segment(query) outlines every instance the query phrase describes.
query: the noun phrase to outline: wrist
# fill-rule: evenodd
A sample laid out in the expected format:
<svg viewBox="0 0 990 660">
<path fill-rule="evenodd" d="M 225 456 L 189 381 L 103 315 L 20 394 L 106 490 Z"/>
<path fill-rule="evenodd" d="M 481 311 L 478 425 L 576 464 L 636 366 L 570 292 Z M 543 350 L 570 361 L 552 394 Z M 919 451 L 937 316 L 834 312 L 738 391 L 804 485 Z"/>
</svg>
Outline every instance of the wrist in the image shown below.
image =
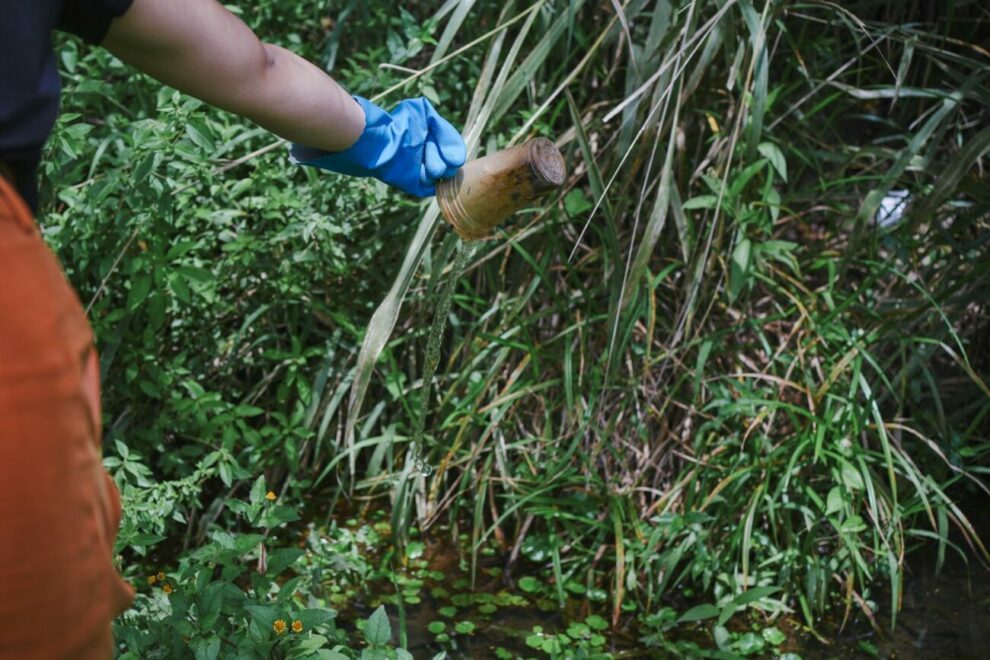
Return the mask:
<svg viewBox="0 0 990 660">
<path fill-rule="evenodd" d="M 345 93 L 346 98 L 342 102 L 343 109 L 340 115 L 340 123 L 343 127 L 343 133 L 344 137 L 341 141 L 347 145 L 340 149 L 341 152 L 355 145 L 364 133 L 367 125 L 365 111 L 363 107 L 356 97 Z"/>
</svg>

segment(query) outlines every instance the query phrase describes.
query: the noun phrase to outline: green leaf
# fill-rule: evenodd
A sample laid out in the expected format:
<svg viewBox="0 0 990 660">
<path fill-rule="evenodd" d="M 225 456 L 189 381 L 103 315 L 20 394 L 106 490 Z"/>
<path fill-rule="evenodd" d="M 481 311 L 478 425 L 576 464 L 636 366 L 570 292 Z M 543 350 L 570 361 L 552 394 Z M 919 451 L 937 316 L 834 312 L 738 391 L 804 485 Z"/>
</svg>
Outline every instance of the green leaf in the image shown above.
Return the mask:
<svg viewBox="0 0 990 660">
<path fill-rule="evenodd" d="M 786 641 L 786 635 L 777 628 L 772 626 L 764 629 L 763 628 L 762 635 L 766 642 L 774 646 L 778 646 Z"/>
<path fill-rule="evenodd" d="M 717 626 L 724 626 L 725 624 L 737 610 L 738 606 L 734 601 L 730 601 L 722 607 L 718 617 Z"/>
<path fill-rule="evenodd" d="M 276 576 L 297 561 L 305 552 L 298 548 L 280 548 L 269 552 L 268 556 L 267 575 Z"/>
<path fill-rule="evenodd" d="M 276 611 L 273 607 L 258 605 L 245 605 L 244 608 L 250 614 L 252 621 L 256 623 L 262 629 L 266 630 L 266 634 L 270 631 L 274 621 L 278 618 Z"/>
<path fill-rule="evenodd" d="M 843 460 L 841 463 L 841 478 L 844 485 L 851 490 L 864 490 L 864 483 L 861 475 L 851 463 Z"/>
<path fill-rule="evenodd" d="M 166 314 L 166 301 L 164 296 L 159 292 L 154 292 L 148 299 L 148 303 L 147 307 L 150 327 L 153 331 L 157 331 L 164 325 Z"/>
<path fill-rule="evenodd" d="M 458 634 L 469 634 L 473 632 L 476 627 L 474 623 L 470 621 L 461 621 L 456 624 L 454 628 Z"/>
<path fill-rule="evenodd" d="M 193 282 L 206 283 L 213 282 L 215 278 L 211 271 L 201 268 L 189 266 L 181 266 L 176 269 L 176 271 L 188 280 Z"/>
<path fill-rule="evenodd" d="M 732 253 L 730 271 L 730 284 L 729 293 L 730 301 L 734 301 L 737 299 L 748 279 L 750 263 L 751 249 L 752 245 L 749 239 L 744 238 L 738 242 Z"/>
<path fill-rule="evenodd" d="M 406 555 L 408 559 L 416 559 L 422 556 L 425 551 L 425 544 L 419 541 L 411 541 L 406 548 Z"/>
<path fill-rule="evenodd" d="M 132 188 L 137 186 L 142 183 L 148 176 L 154 167 L 157 154 L 153 153 L 146 156 L 135 168 L 133 174 L 129 183 Z"/>
<path fill-rule="evenodd" d="M 194 655 L 195 660 L 216 660 L 219 656 L 221 641 L 218 636 L 213 635 L 207 638 L 198 638 L 194 639 L 189 643 Z"/>
<path fill-rule="evenodd" d="M 787 172 L 786 161 L 782 152 L 775 144 L 768 142 L 763 142 L 758 145 L 758 150 L 761 155 L 767 159 L 785 182 L 787 181 Z"/>
<path fill-rule="evenodd" d="M 718 648 L 724 651 L 727 650 L 728 643 L 730 639 L 730 632 L 720 623 L 714 627 L 713 634 L 714 640 Z"/>
<path fill-rule="evenodd" d="M 565 212 L 570 216 L 577 216 L 593 208 L 594 204 L 589 200 L 583 190 L 579 188 L 574 188 L 564 196 L 564 204 Z"/>
<path fill-rule="evenodd" d="M 259 504 L 265 501 L 266 492 L 264 475 L 259 475 L 253 484 L 250 492 L 249 499 L 252 504 Z"/>
<path fill-rule="evenodd" d="M 219 474 L 221 479 L 225 486 L 229 488 L 232 483 L 232 473 L 230 465 L 226 461 L 222 461 L 219 465 Z"/>
<path fill-rule="evenodd" d="M 205 632 L 213 629 L 219 619 L 223 601 L 223 591 L 226 585 L 222 582 L 213 582 L 206 587 L 200 595 L 198 601 L 199 625 L 201 630 Z"/>
<path fill-rule="evenodd" d="M 608 628 L 608 623 L 605 619 L 598 615 L 590 615 L 585 619 L 584 623 L 588 625 L 592 629 L 600 631 Z"/>
<path fill-rule="evenodd" d="M 834 486 L 829 492 L 827 496 L 826 515 L 830 515 L 843 510 L 845 502 L 842 489 L 840 486 Z"/>
<path fill-rule="evenodd" d="M 691 198 L 685 201 L 681 207 L 685 210 L 710 209 L 715 208 L 718 201 L 718 197 L 714 195 L 703 195 Z"/>
<path fill-rule="evenodd" d="M 241 417 L 254 417 L 265 413 L 265 409 L 259 407 L 241 404 L 234 409 L 236 414 Z"/>
<path fill-rule="evenodd" d="M 215 150 L 214 144 L 206 135 L 207 130 L 205 125 L 200 121 L 193 120 L 186 124 L 186 135 L 198 146 L 206 152 L 211 152 Z"/>
<path fill-rule="evenodd" d="M 576 640 L 590 637 L 591 633 L 590 627 L 585 623 L 576 622 L 569 625 L 566 631 L 566 634 Z"/>
<path fill-rule="evenodd" d="M 736 596 L 733 601 L 740 606 L 755 602 L 759 600 L 782 590 L 780 587 L 768 586 L 758 586 L 750 589 Z"/>
<path fill-rule="evenodd" d="M 148 273 L 140 273 L 132 279 L 127 301 L 127 307 L 129 311 L 134 311 L 147 297 L 151 289 L 152 281 L 152 276 Z"/>
<path fill-rule="evenodd" d="M 298 619 L 303 625 L 305 631 L 310 631 L 332 621 L 336 618 L 336 612 L 331 609 L 310 608 L 301 610 L 294 615 L 294 619 Z"/>
<path fill-rule="evenodd" d="M 281 505 L 277 505 L 269 509 L 265 515 L 264 522 L 267 527 L 275 527 L 282 524 L 301 519 L 296 510 L 291 507 Z"/>
<path fill-rule="evenodd" d="M 743 655 L 753 655 L 762 652 L 765 648 L 765 641 L 754 633 L 748 632 L 741 636 L 735 643 L 735 648 Z"/>
<path fill-rule="evenodd" d="M 392 635 L 390 622 L 385 611 L 384 606 L 379 606 L 368 619 L 363 632 L 365 638 L 369 644 L 377 646 L 382 646 L 389 643 Z"/>
<path fill-rule="evenodd" d="M 854 514 L 840 524 L 839 530 L 844 533 L 854 533 L 863 531 L 868 528 L 862 517 Z"/>
<path fill-rule="evenodd" d="M 158 544 L 167 537 L 158 534 L 144 533 L 140 533 L 128 538 L 128 545 L 134 547 L 142 548 Z"/>
<path fill-rule="evenodd" d="M 716 606 L 709 604 L 703 604 L 691 608 L 679 617 L 677 623 L 685 623 L 709 619 L 718 616 L 720 611 Z"/>
<path fill-rule="evenodd" d="M 171 275 L 169 279 L 170 286 L 173 292 L 180 302 L 187 303 L 187 304 L 191 302 L 191 293 L 187 281 L 183 278 L 177 275 Z"/>
<path fill-rule="evenodd" d="M 524 576 L 517 583 L 520 589 L 527 593 L 534 593 L 538 591 L 542 588 L 542 582 L 536 578 L 531 576 Z"/>
</svg>

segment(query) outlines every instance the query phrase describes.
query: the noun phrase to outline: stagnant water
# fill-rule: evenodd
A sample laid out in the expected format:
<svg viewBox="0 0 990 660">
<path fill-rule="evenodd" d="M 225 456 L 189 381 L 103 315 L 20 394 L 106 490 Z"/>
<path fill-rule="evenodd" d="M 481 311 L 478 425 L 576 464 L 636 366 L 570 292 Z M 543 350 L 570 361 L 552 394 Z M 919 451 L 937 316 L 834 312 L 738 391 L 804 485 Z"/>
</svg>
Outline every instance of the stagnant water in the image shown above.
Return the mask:
<svg viewBox="0 0 990 660">
<path fill-rule="evenodd" d="M 901 610 L 897 616 L 895 628 L 891 631 L 889 617 L 878 617 L 879 631 L 873 629 L 863 615 L 859 615 L 851 625 L 840 631 L 837 626 L 823 631 L 831 637 L 827 645 L 812 638 L 805 639 L 797 651 L 807 660 L 847 657 L 866 657 L 895 658 L 907 660 L 935 658 L 990 658 L 990 571 L 972 558 L 968 566 L 957 557 L 949 558 L 940 573 L 936 573 L 934 558 L 923 552 L 909 560 Z M 877 602 L 886 602 L 890 595 L 885 592 L 878 595 Z"/>
<path fill-rule="evenodd" d="M 844 658 L 882 658 L 914 660 L 933 658 L 969 659 L 990 657 L 990 571 L 976 563 L 968 567 L 960 561 L 948 565 L 936 576 L 932 559 L 923 553 L 912 560 L 906 578 L 903 608 L 897 617 L 897 625 L 891 632 L 889 618 L 877 617 L 881 630 L 876 632 L 862 614 L 853 613 L 845 627 L 839 630 L 840 613 L 818 623 L 826 643 L 802 631 L 799 620 L 778 620 L 773 624 L 788 633 L 788 640 L 773 653 L 756 656 L 769 658 L 781 653 L 793 653 L 805 660 Z M 408 648 L 415 658 L 432 658 L 438 651 L 446 651 L 449 658 L 495 658 L 496 649 L 510 652 L 514 658 L 549 657 L 527 646 L 525 640 L 536 625 L 551 633 L 564 632 L 569 622 L 583 619 L 590 611 L 601 610 L 600 604 L 590 609 L 587 601 L 570 598 L 564 608 L 542 609 L 514 583 L 520 576 L 541 574 L 535 566 L 517 566 L 513 581 L 503 571 L 491 576 L 485 568 L 506 567 L 506 557 L 482 558 L 481 577 L 474 592 L 464 587 L 468 573 L 457 565 L 461 553 L 453 546 L 440 542 L 427 552 L 430 567 L 445 576 L 442 580 L 427 580 L 420 603 L 404 606 Z M 427 629 L 431 622 L 445 619 L 443 608 L 450 605 L 450 597 L 436 597 L 433 587 L 445 587 L 452 593 L 495 593 L 507 591 L 529 597 L 527 605 L 502 607 L 488 615 L 478 615 L 476 605 L 458 609 L 457 619 L 470 619 L 478 626 L 468 635 L 454 635 L 442 644 Z M 601 649 L 617 658 L 667 658 L 670 653 L 645 647 L 638 640 L 645 631 L 636 631 L 634 616 L 623 617 L 625 629 L 606 633 L 609 642 Z M 709 651 L 716 651 L 709 625 L 701 624 L 671 630 L 667 638 L 691 640 Z M 342 612 L 343 620 L 352 625 L 354 616 L 366 616 L 375 608 L 369 603 L 354 602 L 350 612 Z M 366 586 L 369 594 L 391 593 L 392 583 L 382 581 Z M 394 630 L 398 630 L 397 606 L 388 606 Z M 881 602 L 887 594 L 877 594 Z"/>
</svg>

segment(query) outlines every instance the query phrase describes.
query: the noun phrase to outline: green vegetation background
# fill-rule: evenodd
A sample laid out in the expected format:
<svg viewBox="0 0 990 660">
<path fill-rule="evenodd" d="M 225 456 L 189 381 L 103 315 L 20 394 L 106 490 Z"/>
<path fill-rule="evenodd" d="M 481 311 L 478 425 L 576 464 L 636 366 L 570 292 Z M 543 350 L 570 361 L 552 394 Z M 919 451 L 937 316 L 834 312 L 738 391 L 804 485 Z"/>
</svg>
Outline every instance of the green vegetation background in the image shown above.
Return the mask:
<svg viewBox="0 0 990 660">
<path fill-rule="evenodd" d="M 684 651 L 669 640 L 677 621 L 703 620 L 721 654 L 754 653 L 723 627 L 735 613 L 813 628 L 832 607 L 891 622 L 897 611 L 906 552 L 923 542 L 935 544 L 938 562 L 986 560 L 986 551 L 966 515 L 986 496 L 990 271 L 986 153 L 990 147 L 987 17 L 979 2 L 786 2 L 779 0 L 456 2 L 414 4 L 268 0 L 229 5 L 263 36 L 325 66 L 354 94 L 429 97 L 466 135 L 477 156 L 539 134 L 558 140 L 570 168 L 566 189 L 477 247 L 455 290 L 439 373 L 426 403 L 421 378 L 427 328 L 456 243 L 428 207 L 377 184 L 292 167 L 282 147 L 223 169 L 274 139 L 253 126 L 153 83 L 104 53 L 65 39 L 59 51 L 65 91 L 62 116 L 44 162 L 42 223 L 91 317 L 102 358 L 107 464 L 124 495 L 125 518 L 118 543 L 124 575 L 141 586 L 136 608 L 119 622 L 118 639 L 130 657 L 349 657 L 358 653 L 329 611 L 384 565 L 415 567 L 424 541 L 460 544 L 469 576 L 485 552 L 508 557 L 506 581 L 538 575 L 544 600 L 584 599 L 583 612 L 633 634 L 658 653 Z M 426 475 L 404 469 L 417 416 L 427 404 Z M 889 190 L 910 191 L 903 219 L 885 226 L 875 220 Z M 364 633 L 363 653 L 394 654 L 380 616 Z M 537 632 L 534 654 L 602 653 L 600 646 L 563 649 Z M 349 515 L 378 525 L 374 541 L 342 524 Z M 371 316 L 391 288 L 394 305 L 381 309 L 359 360 Z M 277 622 L 299 621 L 304 633 L 279 632 Z"/>
</svg>

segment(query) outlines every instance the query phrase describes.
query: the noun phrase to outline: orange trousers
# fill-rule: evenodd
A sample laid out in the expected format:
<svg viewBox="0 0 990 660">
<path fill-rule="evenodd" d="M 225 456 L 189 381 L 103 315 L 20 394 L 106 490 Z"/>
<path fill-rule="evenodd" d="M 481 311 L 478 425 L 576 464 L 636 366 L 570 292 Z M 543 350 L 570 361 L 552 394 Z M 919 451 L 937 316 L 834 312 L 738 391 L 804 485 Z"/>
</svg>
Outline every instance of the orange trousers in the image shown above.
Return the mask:
<svg viewBox="0 0 990 660">
<path fill-rule="evenodd" d="M 121 512 L 118 490 L 102 466 L 98 363 L 92 334 L 79 301 L 43 239 L 25 203 L 4 178 L 0 176 L 0 660 L 66 659 L 105 660 L 112 656 L 111 620 L 129 606 L 134 591 L 117 573 L 112 562 L 112 550 Z"/>
</svg>

